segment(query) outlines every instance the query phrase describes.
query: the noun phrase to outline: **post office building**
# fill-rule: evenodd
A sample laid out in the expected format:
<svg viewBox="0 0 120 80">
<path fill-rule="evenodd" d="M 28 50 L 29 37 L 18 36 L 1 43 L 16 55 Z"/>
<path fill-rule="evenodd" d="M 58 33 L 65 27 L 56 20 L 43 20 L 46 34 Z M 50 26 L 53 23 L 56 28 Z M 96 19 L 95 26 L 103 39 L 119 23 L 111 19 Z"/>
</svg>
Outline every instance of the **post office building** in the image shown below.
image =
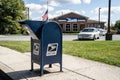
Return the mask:
<svg viewBox="0 0 120 80">
<path fill-rule="evenodd" d="M 100 22 L 102 21 L 98 22 L 100 21 L 91 20 L 87 17 L 73 12 L 72 12 L 65 14 L 54 18 L 50 20 L 55 21 L 59 23 L 61 27 L 63 32 L 78 32 L 84 28 L 87 27 L 99 27 L 104 28 L 104 26 L 105 22 Z"/>
</svg>

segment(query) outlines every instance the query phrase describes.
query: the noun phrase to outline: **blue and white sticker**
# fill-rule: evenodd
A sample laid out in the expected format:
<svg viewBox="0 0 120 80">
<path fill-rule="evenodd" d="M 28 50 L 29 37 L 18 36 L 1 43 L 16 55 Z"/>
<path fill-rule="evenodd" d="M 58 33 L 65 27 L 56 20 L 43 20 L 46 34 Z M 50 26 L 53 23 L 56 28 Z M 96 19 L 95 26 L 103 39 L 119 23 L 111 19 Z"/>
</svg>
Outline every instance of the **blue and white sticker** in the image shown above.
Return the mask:
<svg viewBox="0 0 120 80">
<path fill-rule="evenodd" d="M 49 45 L 48 43 L 46 56 L 53 56 L 57 55 L 58 45 L 58 43 L 50 43 Z"/>
<path fill-rule="evenodd" d="M 39 55 L 40 48 L 40 44 L 38 43 L 34 43 L 33 48 L 33 54 L 38 55 Z"/>
</svg>

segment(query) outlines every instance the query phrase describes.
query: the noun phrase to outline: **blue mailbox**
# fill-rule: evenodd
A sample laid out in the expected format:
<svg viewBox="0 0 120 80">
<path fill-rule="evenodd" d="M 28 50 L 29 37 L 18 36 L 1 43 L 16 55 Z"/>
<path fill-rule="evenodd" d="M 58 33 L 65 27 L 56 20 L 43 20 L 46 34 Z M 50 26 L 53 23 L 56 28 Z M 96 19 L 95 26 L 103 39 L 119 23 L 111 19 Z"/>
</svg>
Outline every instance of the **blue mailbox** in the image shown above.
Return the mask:
<svg viewBox="0 0 120 80">
<path fill-rule="evenodd" d="M 33 63 L 36 63 L 40 65 L 40 74 L 41 76 L 44 72 L 44 65 L 49 64 L 49 67 L 52 67 L 52 64 L 57 63 L 61 64 L 60 65 L 60 71 L 62 71 L 62 32 L 60 27 L 59 24 L 58 24 L 55 22 L 49 22 L 37 21 L 28 20 L 24 21 L 20 21 L 20 24 L 24 25 L 28 31 L 28 32 L 31 36 L 31 70 L 33 70 Z"/>
</svg>

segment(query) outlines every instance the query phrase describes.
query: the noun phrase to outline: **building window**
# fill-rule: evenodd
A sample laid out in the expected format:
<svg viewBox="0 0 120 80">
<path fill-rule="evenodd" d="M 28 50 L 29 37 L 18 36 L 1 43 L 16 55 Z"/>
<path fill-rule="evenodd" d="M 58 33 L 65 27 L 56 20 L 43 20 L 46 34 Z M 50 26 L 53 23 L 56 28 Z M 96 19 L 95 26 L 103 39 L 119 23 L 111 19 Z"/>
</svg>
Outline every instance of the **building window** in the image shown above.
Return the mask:
<svg viewBox="0 0 120 80">
<path fill-rule="evenodd" d="M 76 31 L 74 32 L 78 31 L 78 27 L 77 24 L 73 24 L 73 31 Z"/>
<path fill-rule="evenodd" d="M 101 26 L 99 24 L 95 24 L 95 27 L 99 28 Z"/>
<path fill-rule="evenodd" d="M 69 32 L 70 30 L 70 24 L 66 24 L 66 31 Z"/>
<path fill-rule="evenodd" d="M 92 25 L 88 24 L 88 28 L 89 27 Z"/>
</svg>

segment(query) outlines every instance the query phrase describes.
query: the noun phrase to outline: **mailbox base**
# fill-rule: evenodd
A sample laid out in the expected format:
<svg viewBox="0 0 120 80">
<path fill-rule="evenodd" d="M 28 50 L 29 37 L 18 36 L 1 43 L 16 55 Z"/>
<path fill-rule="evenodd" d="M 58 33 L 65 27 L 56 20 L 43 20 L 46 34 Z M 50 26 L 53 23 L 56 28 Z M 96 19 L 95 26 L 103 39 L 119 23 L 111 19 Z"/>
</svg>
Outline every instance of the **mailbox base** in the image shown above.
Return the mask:
<svg viewBox="0 0 120 80">
<path fill-rule="evenodd" d="M 52 68 L 52 64 L 49 64 L 49 68 Z"/>
<path fill-rule="evenodd" d="M 112 34 L 111 33 L 107 33 L 106 36 L 106 40 L 112 40 Z"/>
<path fill-rule="evenodd" d="M 52 64 L 57 63 L 61 64 L 60 65 L 60 72 L 62 72 L 62 56 L 56 59 L 55 57 L 56 61 L 52 61 L 52 58 L 54 58 L 54 56 L 46 56 L 44 53 L 44 56 L 41 50 L 41 47 L 40 40 L 34 39 L 31 38 L 31 70 L 29 71 L 33 71 L 34 69 L 34 63 L 38 64 L 39 66 L 40 64 L 40 75 L 41 77 L 44 73 L 44 67 L 45 65 L 49 65 L 49 68 L 52 68 Z M 47 59 L 48 57 L 51 61 L 46 63 L 44 60 L 42 60 L 45 55 Z M 58 59 L 58 60 L 57 61 L 57 59 Z"/>
</svg>

